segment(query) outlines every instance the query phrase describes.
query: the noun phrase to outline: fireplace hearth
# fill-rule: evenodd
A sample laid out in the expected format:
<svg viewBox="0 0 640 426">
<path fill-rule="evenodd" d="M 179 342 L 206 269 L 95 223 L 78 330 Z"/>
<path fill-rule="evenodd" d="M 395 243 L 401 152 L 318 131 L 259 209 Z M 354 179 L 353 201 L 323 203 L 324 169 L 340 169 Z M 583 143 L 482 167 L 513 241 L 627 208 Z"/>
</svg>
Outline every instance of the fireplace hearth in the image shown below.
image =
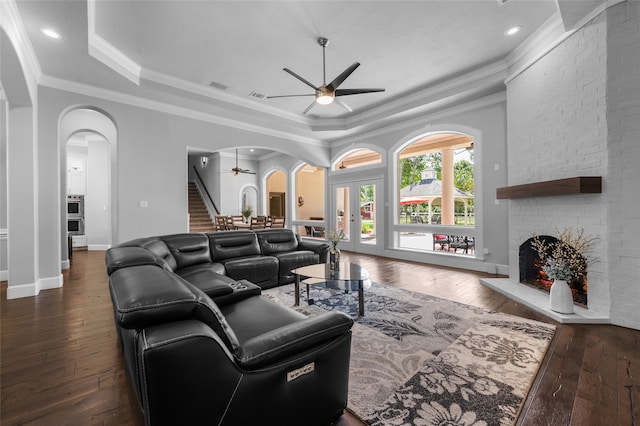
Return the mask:
<svg viewBox="0 0 640 426">
<path fill-rule="evenodd" d="M 553 282 L 543 270 L 543 263 L 532 244 L 534 238 L 530 238 L 519 246 L 519 277 L 520 283 L 525 284 L 544 291 L 549 292 Z M 588 290 L 587 281 L 587 271 L 579 271 L 573 275 L 569 284 L 575 305 L 587 308 L 587 294 Z M 558 239 L 552 236 L 543 235 L 536 237 L 540 240 L 548 247 L 558 243 Z M 575 256 L 581 256 L 576 251 Z"/>
</svg>

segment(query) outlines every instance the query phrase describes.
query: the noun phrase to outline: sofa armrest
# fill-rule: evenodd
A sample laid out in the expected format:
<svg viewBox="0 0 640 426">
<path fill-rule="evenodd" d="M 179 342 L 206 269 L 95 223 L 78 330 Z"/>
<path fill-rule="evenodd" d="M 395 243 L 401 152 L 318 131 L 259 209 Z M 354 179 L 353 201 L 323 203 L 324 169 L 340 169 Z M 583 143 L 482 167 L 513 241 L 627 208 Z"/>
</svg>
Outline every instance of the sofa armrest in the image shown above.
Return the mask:
<svg viewBox="0 0 640 426">
<path fill-rule="evenodd" d="M 327 259 L 328 253 L 330 246 L 328 242 L 323 240 L 302 239 L 298 234 L 297 236 L 299 243 L 298 250 L 305 250 L 312 251 L 319 255 L 319 263 L 326 263 Z"/>
<path fill-rule="evenodd" d="M 160 259 L 147 249 L 140 247 L 117 247 L 108 249 L 105 256 L 108 276 L 117 270 L 133 266 L 146 265 L 154 265 L 163 267 L 163 263 Z"/>
<path fill-rule="evenodd" d="M 350 330 L 353 324 L 353 319 L 342 312 L 327 312 L 307 319 L 289 324 L 250 339 L 236 349 L 234 355 L 239 365 L 248 370 L 253 370 L 261 368 L 278 360 L 301 352 L 327 340 L 339 337 Z"/>
</svg>

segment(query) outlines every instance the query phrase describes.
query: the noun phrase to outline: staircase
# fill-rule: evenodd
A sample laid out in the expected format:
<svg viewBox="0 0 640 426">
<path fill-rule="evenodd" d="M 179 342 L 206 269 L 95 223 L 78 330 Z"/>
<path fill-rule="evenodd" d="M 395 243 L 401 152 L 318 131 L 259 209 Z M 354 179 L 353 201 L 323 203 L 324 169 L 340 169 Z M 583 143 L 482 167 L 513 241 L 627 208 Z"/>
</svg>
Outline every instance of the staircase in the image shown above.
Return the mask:
<svg viewBox="0 0 640 426">
<path fill-rule="evenodd" d="M 188 182 L 188 210 L 190 218 L 189 227 L 189 232 L 197 232 L 201 233 L 212 232 L 216 230 L 216 227 L 209 214 L 195 183 L 196 182 Z"/>
</svg>

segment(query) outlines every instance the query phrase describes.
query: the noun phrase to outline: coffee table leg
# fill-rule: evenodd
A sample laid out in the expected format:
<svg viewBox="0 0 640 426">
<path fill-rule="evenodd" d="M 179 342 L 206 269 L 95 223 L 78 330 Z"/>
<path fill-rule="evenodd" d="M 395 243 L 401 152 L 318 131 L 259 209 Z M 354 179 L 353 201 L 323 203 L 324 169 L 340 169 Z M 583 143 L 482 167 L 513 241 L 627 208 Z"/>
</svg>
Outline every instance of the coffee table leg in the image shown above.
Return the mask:
<svg viewBox="0 0 640 426">
<path fill-rule="evenodd" d="M 300 302 L 300 297 L 299 293 L 300 287 L 300 275 L 296 274 L 295 287 L 294 306 L 299 306 Z"/>
<path fill-rule="evenodd" d="M 358 286 L 358 292 L 359 312 L 359 316 L 364 316 L 364 290 L 363 286 L 364 284 L 362 280 L 360 280 Z"/>
</svg>

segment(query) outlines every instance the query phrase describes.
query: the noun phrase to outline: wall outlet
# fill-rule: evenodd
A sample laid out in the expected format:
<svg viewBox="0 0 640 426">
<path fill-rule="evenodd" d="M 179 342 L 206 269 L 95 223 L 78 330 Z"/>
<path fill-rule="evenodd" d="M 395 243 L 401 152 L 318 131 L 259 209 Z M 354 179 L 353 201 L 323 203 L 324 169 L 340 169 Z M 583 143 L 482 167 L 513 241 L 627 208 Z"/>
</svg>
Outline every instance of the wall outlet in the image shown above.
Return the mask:
<svg viewBox="0 0 640 426">
<path fill-rule="evenodd" d="M 148 201 L 144 200 L 140 200 L 142 201 L 139 201 L 139 207 L 142 208 L 147 208 L 148 206 Z"/>
</svg>

